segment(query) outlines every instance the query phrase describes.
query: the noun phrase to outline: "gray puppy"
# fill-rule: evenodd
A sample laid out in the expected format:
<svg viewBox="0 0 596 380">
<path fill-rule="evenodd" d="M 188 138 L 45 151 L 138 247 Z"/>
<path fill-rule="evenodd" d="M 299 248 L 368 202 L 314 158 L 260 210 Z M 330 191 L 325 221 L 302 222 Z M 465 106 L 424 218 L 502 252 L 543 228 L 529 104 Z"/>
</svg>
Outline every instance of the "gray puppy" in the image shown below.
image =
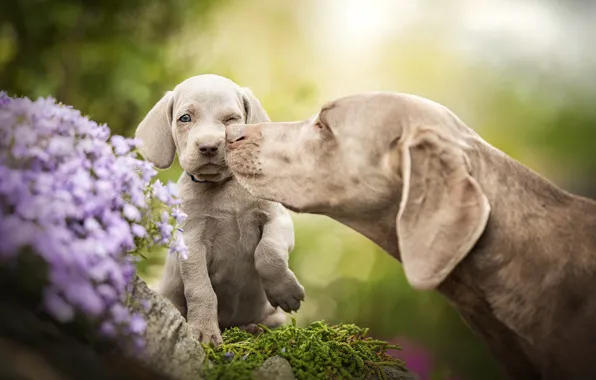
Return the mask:
<svg viewBox="0 0 596 380">
<path fill-rule="evenodd" d="M 249 89 L 240 87 L 229 79 L 214 75 L 200 75 L 185 80 L 164 96 L 150 111 L 137 128 L 136 136 L 142 140 L 141 154 L 158 168 L 162 169 L 170 167 L 177 152 L 182 167 L 185 171 L 178 183 L 182 200 L 182 209 L 189 216 L 182 226 L 184 239 L 189 249 L 188 260 L 172 255 L 167 257 L 163 277 L 158 291 L 169 299 L 187 319 L 198 339 L 205 343 L 221 343 L 221 329 L 234 326 L 253 329 L 258 322 L 272 328 L 283 324 L 286 318 L 284 312 L 297 311 L 304 296 L 304 290 L 288 266 L 288 256 L 294 246 L 293 223 L 288 212 L 281 204 L 255 198 L 242 188 L 232 176 L 225 162 L 225 127 L 232 123 L 250 123 L 270 121 L 268 115 Z"/>
</svg>

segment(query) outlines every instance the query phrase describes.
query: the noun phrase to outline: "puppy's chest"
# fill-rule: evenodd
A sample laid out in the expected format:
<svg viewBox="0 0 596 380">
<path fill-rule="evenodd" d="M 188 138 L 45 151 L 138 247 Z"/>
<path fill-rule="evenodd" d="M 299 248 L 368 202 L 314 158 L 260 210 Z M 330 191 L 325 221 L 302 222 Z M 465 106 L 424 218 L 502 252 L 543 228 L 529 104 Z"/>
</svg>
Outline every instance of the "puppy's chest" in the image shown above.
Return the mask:
<svg viewBox="0 0 596 380">
<path fill-rule="evenodd" d="M 205 202 L 191 205 L 185 212 L 189 215 L 187 228 L 194 232 L 184 239 L 198 239 L 200 244 L 207 248 L 207 257 L 209 261 L 223 262 L 250 257 L 251 258 L 261 238 L 263 226 L 267 217 L 256 205 L 231 202 Z"/>
</svg>

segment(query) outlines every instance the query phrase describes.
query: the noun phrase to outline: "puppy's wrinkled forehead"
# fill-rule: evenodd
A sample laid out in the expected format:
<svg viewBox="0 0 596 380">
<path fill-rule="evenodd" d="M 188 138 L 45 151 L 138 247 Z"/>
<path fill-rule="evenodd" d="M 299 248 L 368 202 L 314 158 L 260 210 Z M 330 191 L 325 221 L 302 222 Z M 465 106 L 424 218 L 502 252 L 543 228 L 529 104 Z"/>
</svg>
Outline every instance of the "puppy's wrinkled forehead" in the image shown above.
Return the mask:
<svg viewBox="0 0 596 380">
<path fill-rule="evenodd" d="M 232 81 L 223 77 L 208 75 L 201 75 L 201 76 L 189 78 L 178 85 L 174 90 L 174 110 L 191 105 L 195 107 L 199 106 L 209 108 L 218 107 L 239 108 L 243 108 L 242 96 L 239 86 Z"/>
</svg>

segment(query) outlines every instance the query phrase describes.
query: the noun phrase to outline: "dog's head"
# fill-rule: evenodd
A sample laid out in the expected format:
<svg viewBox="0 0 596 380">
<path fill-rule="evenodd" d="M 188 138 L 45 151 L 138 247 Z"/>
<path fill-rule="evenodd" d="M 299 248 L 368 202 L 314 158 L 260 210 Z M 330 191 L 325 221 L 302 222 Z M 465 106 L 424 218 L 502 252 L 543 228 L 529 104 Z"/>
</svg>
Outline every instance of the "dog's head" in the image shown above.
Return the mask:
<svg viewBox="0 0 596 380">
<path fill-rule="evenodd" d="M 188 79 L 176 86 L 173 91 L 168 91 L 149 112 L 137 128 L 136 135 L 142 142 L 140 153 L 158 168 L 163 169 L 170 167 L 177 152 L 182 169 L 199 179 L 216 182 L 222 181 L 231 175 L 225 161 L 225 126 L 234 123 L 256 123 L 270 120 L 260 103 L 248 88 L 242 88 L 227 78 L 215 75 L 199 75 Z"/>
<path fill-rule="evenodd" d="M 296 211 L 323 214 L 342 221 L 366 220 L 372 223 L 379 223 L 379 217 L 390 211 L 395 222 L 400 256 L 410 283 L 417 288 L 433 288 L 442 282 L 471 249 L 482 233 L 488 219 L 490 206 L 477 181 L 472 177 L 466 140 L 478 137 L 446 108 L 429 100 L 405 94 L 374 92 L 346 97 L 327 104 L 314 116 L 305 121 L 289 123 L 264 123 L 244 126 L 232 125 L 227 128 L 228 163 L 239 182 L 256 196 L 279 202 Z"/>
</svg>

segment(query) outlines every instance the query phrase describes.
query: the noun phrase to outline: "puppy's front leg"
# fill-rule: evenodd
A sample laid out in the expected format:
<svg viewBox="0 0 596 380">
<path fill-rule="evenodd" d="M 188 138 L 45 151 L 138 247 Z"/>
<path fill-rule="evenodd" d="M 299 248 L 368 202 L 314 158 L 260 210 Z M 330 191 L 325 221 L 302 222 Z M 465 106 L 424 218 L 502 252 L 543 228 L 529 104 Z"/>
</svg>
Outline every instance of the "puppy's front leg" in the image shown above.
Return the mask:
<svg viewBox="0 0 596 380">
<path fill-rule="evenodd" d="M 184 287 L 180 271 L 179 259 L 177 254 L 169 254 L 167 256 L 161 281 L 158 288 L 158 293 L 169 299 L 186 319 L 186 302 L 184 294 Z"/>
<path fill-rule="evenodd" d="M 217 309 L 217 297 L 212 287 L 208 271 L 206 255 L 206 247 L 198 240 L 184 239 L 190 241 L 188 258 L 185 260 L 180 258 L 180 267 L 182 279 L 184 283 L 184 293 L 187 305 L 187 321 L 196 337 L 203 343 L 214 342 L 216 345 L 222 343 L 222 337 L 219 327 Z"/>
<path fill-rule="evenodd" d="M 294 273 L 289 269 L 288 262 L 289 254 L 294 246 L 294 236 L 293 223 L 289 214 L 285 208 L 279 204 L 273 204 L 274 209 L 269 219 L 264 226 L 262 236 L 255 252 L 255 264 L 268 299 L 272 306 L 278 306 L 286 312 L 297 311 L 300 307 L 300 302 L 304 300 L 304 289 L 298 281 Z"/>
</svg>

